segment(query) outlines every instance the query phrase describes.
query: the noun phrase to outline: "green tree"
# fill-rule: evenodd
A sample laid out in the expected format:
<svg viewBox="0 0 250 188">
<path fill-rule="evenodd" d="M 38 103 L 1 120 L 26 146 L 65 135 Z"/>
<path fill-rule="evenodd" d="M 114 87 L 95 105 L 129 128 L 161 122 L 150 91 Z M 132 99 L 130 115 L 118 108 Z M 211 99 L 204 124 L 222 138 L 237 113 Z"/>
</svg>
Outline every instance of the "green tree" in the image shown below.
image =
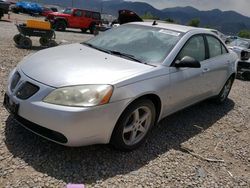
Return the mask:
<svg viewBox="0 0 250 188">
<path fill-rule="evenodd" d="M 175 23 L 175 21 L 171 18 L 166 18 L 165 21 L 169 23 Z"/>
<path fill-rule="evenodd" d="M 243 30 L 239 32 L 238 35 L 238 36 L 242 38 L 246 38 L 250 39 L 250 31 L 248 30 Z"/>
<path fill-rule="evenodd" d="M 198 27 L 199 27 L 200 23 L 200 20 L 197 18 L 190 20 L 188 24 L 189 26 Z"/>
<path fill-rule="evenodd" d="M 140 17 L 143 19 L 148 19 L 155 20 L 159 20 L 159 17 L 152 15 L 151 12 L 146 12 L 145 14 Z"/>
</svg>

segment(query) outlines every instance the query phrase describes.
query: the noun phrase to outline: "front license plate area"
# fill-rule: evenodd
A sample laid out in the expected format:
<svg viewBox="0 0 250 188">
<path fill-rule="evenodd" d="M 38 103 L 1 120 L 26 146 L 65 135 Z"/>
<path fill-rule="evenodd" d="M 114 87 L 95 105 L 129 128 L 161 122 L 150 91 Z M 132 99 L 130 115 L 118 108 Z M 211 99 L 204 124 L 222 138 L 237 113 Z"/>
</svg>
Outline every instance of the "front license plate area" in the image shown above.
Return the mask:
<svg viewBox="0 0 250 188">
<path fill-rule="evenodd" d="M 9 113 L 16 115 L 18 114 L 19 104 L 17 104 L 11 100 L 7 94 L 6 95 L 5 93 L 4 98 L 3 104 L 5 108 L 6 108 Z"/>
</svg>

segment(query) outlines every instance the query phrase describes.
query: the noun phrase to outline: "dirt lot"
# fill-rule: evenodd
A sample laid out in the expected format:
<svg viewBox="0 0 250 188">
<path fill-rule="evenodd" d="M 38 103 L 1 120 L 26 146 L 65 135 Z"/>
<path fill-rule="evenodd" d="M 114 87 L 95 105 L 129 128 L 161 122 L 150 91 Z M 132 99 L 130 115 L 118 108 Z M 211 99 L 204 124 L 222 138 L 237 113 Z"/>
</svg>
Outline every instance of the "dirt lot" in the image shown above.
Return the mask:
<svg viewBox="0 0 250 188">
<path fill-rule="evenodd" d="M 177 113 L 163 120 L 153 131 L 146 144 L 138 150 L 128 153 L 118 152 L 105 145 L 92 146 L 79 148 L 69 148 L 58 145 L 43 139 L 27 131 L 14 121 L 1 104 L 0 107 L 0 187 L 64 187 L 69 183 L 83 183 L 89 187 L 207 187 L 250 187 L 250 83 L 236 80 L 228 100 L 225 105 L 219 106 L 208 102 L 204 102 Z M 6 85 L 7 76 L 10 71 L 23 57 L 40 49 L 38 45 L 38 39 L 33 40 L 35 47 L 31 50 L 18 49 L 14 44 L 12 38 L 17 32 L 14 24 L 6 21 L 0 21 L 0 101 L 2 101 Z M 75 31 L 71 32 L 57 33 L 57 42 L 69 43 L 83 41 L 93 36 Z M 224 162 L 207 161 L 207 158 L 223 160 Z M 26 19 L 25 16 L 10 15 L 13 18 Z M 194 151 L 187 152 L 184 147 Z"/>
</svg>

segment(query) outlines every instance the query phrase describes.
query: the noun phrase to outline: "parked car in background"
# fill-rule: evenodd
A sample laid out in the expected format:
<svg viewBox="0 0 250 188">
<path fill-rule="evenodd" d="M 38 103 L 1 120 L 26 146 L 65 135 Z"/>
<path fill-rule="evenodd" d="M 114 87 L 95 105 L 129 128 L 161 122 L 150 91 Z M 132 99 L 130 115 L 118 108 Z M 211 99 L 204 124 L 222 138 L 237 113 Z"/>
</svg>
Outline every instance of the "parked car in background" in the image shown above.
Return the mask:
<svg viewBox="0 0 250 188">
<path fill-rule="evenodd" d="M 125 10 L 119 10 L 118 13 L 118 19 L 113 21 L 111 25 L 115 27 L 119 26 L 120 25 L 132 22 L 143 22 L 142 18 L 139 17 L 141 16 L 139 16 L 134 12 L 133 11 L 124 9 Z"/>
<path fill-rule="evenodd" d="M 238 72 L 237 76 L 242 79 L 246 80 L 250 80 L 250 39 L 236 38 L 238 39 L 233 40 L 229 45 L 228 43 L 229 49 L 230 49 L 237 53 L 239 59 L 238 66 Z"/>
<path fill-rule="evenodd" d="M 221 32 L 215 29 L 211 29 L 207 28 L 209 29 L 205 28 L 208 30 L 214 33 L 224 41 L 222 42 L 226 42 L 226 39 L 229 37 L 227 36 Z"/>
<path fill-rule="evenodd" d="M 3 0 L 0 0 L 0 19 L 5 15 L 3 14 L 8 14 L 10 3 L 7 2 Z"/>
<path fill-rule="evenodd" d="M 231 89 L 236 73 L 237 55 L 226 47 L 219 37 L 211 32 L 203 29 L 178 25 L 147 22 L 140 22 L 122 25 L 101 34 L 84 43 L 78 44 L 65 45 L 40 51 L 35 54 L 25 58 L 11 73 L 8 80 L 8 87 L 4 100 L 4 105 L 24 127 L 41 136 L 58 143 L 69 146 L 76 146 L 111 143 L 115 147 L 122 150 L 132 150 L 144 143 L 152 128 L 156 124 L 164 117 L 191 105 L 212 97 L 215 102 L 220 103 L 225 102 Z"/>
<path fill-rule="evenodd" d="M 65 31 L 67 27 L 68 28 L 82 29 L 82 32 L 86 32 L 88 29 L 92 35 L 96 29 L 96 25 L 100 25 L 98 24 L 101 23 L 101 14 L 98 12 L 91 11 L 79 9 L 71 8 L 66 8 L 62 13 L 60 12 L 56 12 L 48 14 L 46 20 L 50 21 L 54 29 L 60 31 Z"/>
<path fill-rule="evenodd" d="M 45 17 L 47 17 L 49 14 L 55 12 L 51 9 L 46 7 L 42 7 L 42 11 L 41 15 Z"/>
<path fill-rule="evenodd" d="M 41 5 L 37 3 L 30 2 L 20 1 L 21 2 L 17 2 L 12 8 L 12 12 L 17 13 L 24 13 L 32 15 L 39 15 L 41 14 L 43 10 Z"/>
</svg>

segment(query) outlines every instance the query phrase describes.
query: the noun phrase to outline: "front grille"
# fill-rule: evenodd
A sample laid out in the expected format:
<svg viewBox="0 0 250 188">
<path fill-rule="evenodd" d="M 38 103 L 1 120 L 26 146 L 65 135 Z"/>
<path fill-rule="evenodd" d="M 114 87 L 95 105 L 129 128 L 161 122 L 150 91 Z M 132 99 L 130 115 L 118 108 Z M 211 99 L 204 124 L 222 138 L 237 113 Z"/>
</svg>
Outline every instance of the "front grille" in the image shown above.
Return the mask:
<svg viewBox="0 0 250 188">
<path fill-rule="evenodd" d="M 68 141 L 66 137 L 62 134 L 60 133 L 49 129 L 36 124 L 25 119 L 20 116 L 16 115 L 15 118 L 21 125 L 37 134 L 38 134 L 47 138 L 51 140 L 55 141 L 59 143 L 66 144 Z"/>
<path fill-rule="evenodd" d="M 19 73 L 17 72 L 15 72 L 12 78 L 10 88 L 12 92 L 13 92 L 17 85 L 20 80 L 21 77 Z"/>
<path fill-rule="evenodd" d="M 16 92 L 16 97 L 20 99 L 25 100 L 29 98 L 35 94 L 37 91 L 38 93 L 39 87 L 29 82 L 26 82 L 24 83 L 20 86 Z"/>
</svg>

